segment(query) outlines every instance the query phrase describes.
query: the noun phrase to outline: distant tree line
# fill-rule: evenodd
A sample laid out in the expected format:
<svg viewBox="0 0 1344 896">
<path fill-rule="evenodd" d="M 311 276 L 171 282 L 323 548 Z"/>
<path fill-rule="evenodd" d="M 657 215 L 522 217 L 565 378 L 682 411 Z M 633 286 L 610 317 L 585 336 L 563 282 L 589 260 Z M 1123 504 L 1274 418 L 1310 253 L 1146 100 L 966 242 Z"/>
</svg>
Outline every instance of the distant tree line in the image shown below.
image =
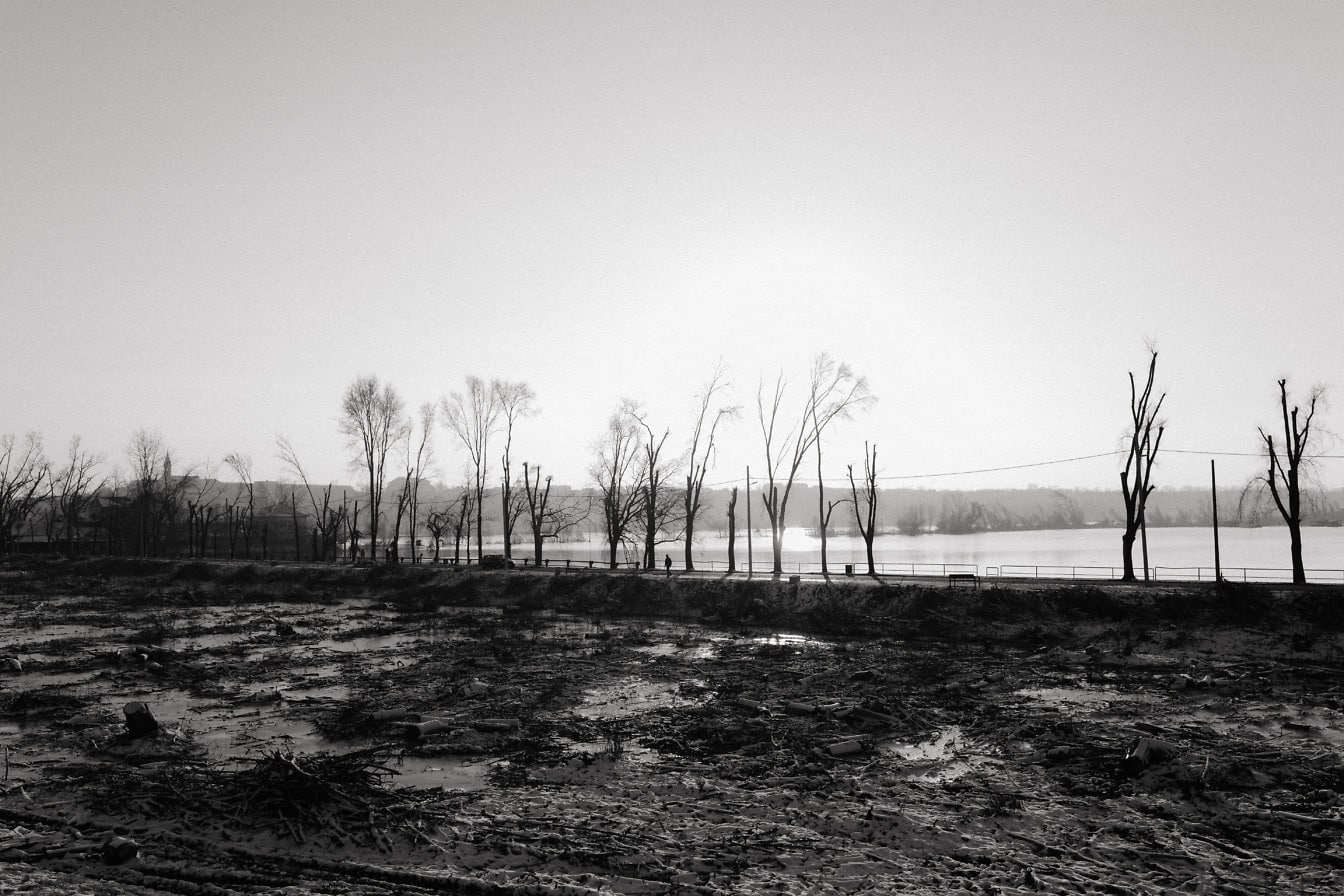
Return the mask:
<svg viewBox="0 0 1344 896">
<path fill-rule="evenodd" d="M 876 401 L 865 378 L 823 353 L 797 382 L 782 372 L 759 380 L 753 414 L 762 462 L 722 478 L 740 483 L 719 488 L 709 482 L 722 429 L 743 417 L 721 362 L 697 392 L 682 440 L 638 400 L 622 399 L 590 446 L 589 482 L 576 490 L 553 483 L 538 457 L 515 458 L 514 434 L 539 408 L 528 383 L 468 376 L 462 389 L 421 405 L 413 416 L 395 387 L 370 374 L 354 378 L 341 397 L 339 427 L 364 486 L 358 491 L 311 481 L 294 445 L 281 435 L 275 454 L 297 481 L 289 485 L 254 481 L 252 457 L 231 452 L 224 461 L 238 483 L 221 483 L 214 470 L 175 469 L 171 452 L 158 434 L 138 429 L 126 447 L 126 465 L 108 472 L 108 458 L 88 451 L 76 437 L 60 462 L 47 458 L 40 434 L 0 436 L 0 555 L 38 546 L 72 555 L 91 550 L 133 555 L 367 561 L 442 560 L 449 543 L 453 562 L 483 557 L 488 519 L 508 559 L 515 544 L 529 544 L 534 562 L 541 564 L 547 542 L 598 531 L 614 568 L 623 553 L 652 570 L 665 546 L 680 542 L 684 568 L 693 569 L 696 532 L 721 531 L 728 535 L 729 570 L 734 571 L 739 530 L 769 532 L 773 573 L 781 573 L 783 538 L 793 499 L 804 500 L 803 525 L 820 540 L 822 569 L 827 568 L 827 539 L 837 533 L 857 535 L 867 546 L 869 573 L 874 572 L 872 543 L 879 534 L 965 533 L 1110 525 L 1120 527 L 1125 578 L 1135 578 L 1134 546 L 1149 526 L 1209 524 L 1211 497 L 1199 490 L 1158 490 L 1153 475 L 1167 425 L 1161 414 L 1166 395 L 1155 390 L 1158 352 L 1150 347 L 1145 378 L 1129 375 L 1129 406 L 1118 500 L 1113 492 L 1047 489 L 958 491 L 882 488 L 877 446 L 866 443 L 860 465 L 847 464 L 844 483 L 831 491 L 823 474 L 823 448 L 834 427 L 872 409 Z M 1279 426 L 1259 430 L 1267 470 L 1222 506 L 1237 508 L 1231 522 L 1265 522 L 1269 506 L 1289 530 L 1294 580 L 1304 581 L 1300 527 L 1340 511 L 1340 493 L 1310 488 L 1319 430 L 1315 417 L 1324 393 L 1313 389 L 1304 407 L 1290 401 L 1286 380 L 1279 380 Z M 440 428 L 468 459 L 462 483 L 447 490 L 430 482 Z M 806 481 L 805 464 L 816 471 L 815 482 Z"/>
</svg>

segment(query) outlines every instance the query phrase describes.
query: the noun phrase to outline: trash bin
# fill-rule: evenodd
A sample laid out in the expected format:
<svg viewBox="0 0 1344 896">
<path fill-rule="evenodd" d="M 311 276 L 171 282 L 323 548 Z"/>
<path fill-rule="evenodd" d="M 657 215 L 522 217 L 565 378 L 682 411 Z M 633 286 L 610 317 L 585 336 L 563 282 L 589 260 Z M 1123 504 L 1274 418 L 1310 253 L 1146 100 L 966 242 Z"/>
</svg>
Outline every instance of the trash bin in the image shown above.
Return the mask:
<svg viewBox="0 0 1344 896">
<path fill-rule="evenodd" d="M 851 577 L 854 575 L 854 568 L 853 564 L 845 564 L 845 575 Z"/>
</svg>

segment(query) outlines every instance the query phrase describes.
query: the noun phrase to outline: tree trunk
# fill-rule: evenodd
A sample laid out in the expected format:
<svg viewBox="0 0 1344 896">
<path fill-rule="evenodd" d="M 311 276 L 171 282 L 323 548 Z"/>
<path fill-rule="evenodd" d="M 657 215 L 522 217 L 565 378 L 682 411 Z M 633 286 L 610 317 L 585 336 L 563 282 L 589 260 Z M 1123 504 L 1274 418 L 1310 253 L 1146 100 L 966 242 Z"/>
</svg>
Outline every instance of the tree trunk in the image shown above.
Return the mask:
<svg viewBox="0 0 1344 896">
<path fill-rule="evenodd" d="M 1300 522 L 1293 521 L 1288 524 L 1290 539 L 1290 551 L 1292 566 L 1293 584 L 1306 584 L 1306 580 L 1302 549 Z"/>
<path fill-rule="evenodd" d="M 866 556 L 868 567 L 868 573 L 871 577 L 875 575 L 874 548 L 875 524 L 865 535 Z"/>
<path fill-rule="evenodd" d="M 1127 525 L 1122 535 L 1122 548 L 1123 568 L 1122 581 L 1136 581 L 1136 577 L 1133 562 L 1133 549 L 1137 532 L 1137 526 Z"/>
<path fill-rule="evenodd" d="M 738 493 L 736 486 L 731 490 L 728 507 L 728 570 L 730 574 L 736 572 L 735 541 L 736 537 L 735 514 L 735 507 Z"/>
<path fill-rule="evenodd" d="M 685 513 L 685 523 L 684 564 L 686 571 L 693 571 L 694 567 L 692 555 L 692 541 L 694 532 L 695 502 L 692 490 L 694 484 L 692 476 L 686 475 L 686 492 L 684 505 Z"/>
<path fill-rule="evenodd" d="M 537 567 L 543 566 L 543 539 L 539 528 L 534 528 L 533 532 L 534 560 Z"/>
</svg>

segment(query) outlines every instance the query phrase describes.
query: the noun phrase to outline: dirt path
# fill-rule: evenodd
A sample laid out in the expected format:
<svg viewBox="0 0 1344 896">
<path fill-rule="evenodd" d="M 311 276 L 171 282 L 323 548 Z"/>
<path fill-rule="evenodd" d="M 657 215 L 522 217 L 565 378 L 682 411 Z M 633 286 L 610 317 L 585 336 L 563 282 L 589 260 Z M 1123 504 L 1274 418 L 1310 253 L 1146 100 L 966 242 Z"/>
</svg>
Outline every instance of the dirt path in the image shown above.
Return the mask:
<svg viewBox="0 0 1344 896">
<path fill-rule="evenodd" d="M 84 563 L 0 568 L 0 658 L 14 659 L 0 683 L 0 740 L 7 758 L 0 794 L 0 892 L 155 893 L 621 892 L 1332 893 L 1344 891 L 1344 645 L 1335 590 L 1290 593 L 1060 589 L 977 592 L 566 575 L 477 574 Z M 125 708 L 144 703 L 159 727 L 132 738 Z"/>
</svg>

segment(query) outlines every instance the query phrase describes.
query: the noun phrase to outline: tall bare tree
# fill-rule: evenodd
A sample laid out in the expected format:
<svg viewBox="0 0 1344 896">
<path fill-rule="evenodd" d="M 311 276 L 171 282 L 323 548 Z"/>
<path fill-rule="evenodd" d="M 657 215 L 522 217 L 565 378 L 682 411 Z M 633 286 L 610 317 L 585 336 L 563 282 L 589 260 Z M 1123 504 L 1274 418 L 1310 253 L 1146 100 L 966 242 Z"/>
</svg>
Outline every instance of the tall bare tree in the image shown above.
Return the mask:
<svg viewBox="0 0 1344 896">
<path fill-rule="evenodd" d="M 41 436 L 36 433 L 28 433 L 21 443 L 11 434 L 0 436 L 0 557 L 13 551 L 14 533 L 32 512 L 41 496 L 44 482 L 50 474 L 50 466 L 46 457 Z"/>
<path fill-rule="evenodd" d="M 533 541 L 534 563 L 538 566 L 542 566 L 544 539 L 557 538 L 566 531 L 575 527 L 588 518 L 589 502 L 569 496 L 557 500 L 551 495 L 552 479 L 549 475 L 542 481 L 540 465 L 536 469 L 534 477 L 528 463 L 524 462 L 523 466 L 526 512 Z"/>
<path fill-rule="evenodd" d="M 253 465 L 251 455 L 232 453 L 225 457 L 224 461 L 239 478 L 240 484 L 239 494 L 234 503 L 235 525 L 243 541 L 245 558 L 250 559 L 255 516 L 255 484 L 252 471 Z"/>
<path fill-rule="evenodd" d="M 1294 404 L 1290 412 L 1285 379 L 1279 379 L 1283 442 L 1276 446 L 1273 434 L 1267 433 L 1262 427 L 1258 430 L 1266 450 L 1268 469 L 1264 478 L 1274 502 L 1289 531 L 1293 582 L 1305 585 L 1306 579 L 1302 550 L 1301 524 L 1302 506 L 1302 478 L 1305 472 L 1303 465 L 1311 460 L 1307 452 L 1311 444 L 1313 418 L 1325 392 L 1321 386 L 1311 390 L 1305 415 L 1300 415 L 1300 408 Z"/>
<path fill-rule="evenodd" d="M 1157 351 L 1150 348 L 1150 359 L 1145 387 L 1139 391 L 1133 372 L 1128 373 L 1131 390 L 1131 424 L 1125 465 L 1120 474 L 1126 517 L 1122 538 L 1123 580 L 1134 581 L 1133 547 L 1137 535 L 1144 524 L 1147 500 L 1155 486 L 1151 483 L 1151 475 L 1164 431 L 1164 425 L 1157 420 L 1166 392 L 1153 401 Z M 1149 576 L 1145 564 L 1145 580 Z"/>
<path fill-rule="evenodd" d="M 61 535 L 65 541 L 67 555 L 77 554 L 82 517 L 95 498 L 106 478 L 97 475 L 96 471 L 103 461 L 102 457 L 83 448 L 80 437 L 76 435 L 69 442 L 66 464 L 52 476 L 54 500 L 62 521 Z"/>
<path fill-rule="evenodd" d="M 694 570 L 693 553 L 694 526 L 702 506 L 701 495 L 706 475 L 714 460 L 718 427 L 723 422 L 739 415 L 740 407 L 718 403 L 728 388 L 724 364 L 720 361 L 696 400 L 697 408 L 696 420 L 688 453 L 689 468 L 686 478 L 684 516 L 685 520 L 684 563 L 687 570 Z"/>
<path fill-rule="evenodd" d="M 400 559 L 399 541 L 402 522 L 409 516 L 409 535 L 412 563 L 418 562 L 415 535 L 419 519 L 419 492 L 425 471 L 432 460 L 432 430 L 435 422 L 436 410 L 434 404 L 426 403 L 419 408 L 419 427 L 418 432 L 410 419 L 406 421 L 403 436 L 405 440 L 404 452 L 405 470 L 402 489 L 398 497 L 392 542 L 395 555 Z"/>
<path fill-rule="evenodd" d="M 441 401 L 445 424 L 466 448 L 473 467 L 474 500 L 476 511 L 477 556 L 479 560 L 483 547 L 482 523 L 485 485 L 488 475 L 490 438 L 496 431 L 501 411 L 498 390 L 493 383 L 487 383 L 478 377 L 468 376 L 466 382 L 466 393 L 453 392 Z"/>
<path fill-rule="evenodd" d="M 862 492 L 856 485 L 853 464 L 847 466 L 849 483 L 851 487 L 851 498 L 858 529 L 865 544 L 868 570 L 868 575 L 875 575 L 874 546 L 879 496 L 876 464 L 877 446 L 865 443 L 863 486 Z"/>
<path fill-rule="evenodd" d="M 589 473 L 599 488 L 604 538 L 607 544 L 609 564 L 612 569 L 617 568 L 617 552 L 620 545 L 625 541 L 641 507 L 643 472 L 640 461 L 642 427 L 635 418 L 636 404 L 627 400 L 610 418 L 605 435 L 593 446 L 597 458 Z"/>
<path fill-rule="evenodd" d="M 134 432 L 126 453 L 131 465 L 130 489 L 138 539 L 137 548 L 141 556 L 153 556 L 172 549 L 175 525 L 181 515 L 193 486 L 198 485 L 195 472 L 174 473 L 171 453 L 158 433 L 141 428 Z"/>
<path fill-rule="evenodd" d="M 511 452 L 515 426 L 519 420 L 536 414 L 535 393 L 526 382 L 497 381 L 491 384 L 495 391 L 503 423 L 504 447 L 501 455 L 502 473 L 502 485 L 501 506 L 505 558 L 511 558 L 511 543 L 515 525 L 523 511 L 526 503 L 515 495 L 511 466 Z"/>
<path fill-rule="evenodd" d="M 368 506 L 370 523 L 367 531 L 372 556 L 376 557 L 380 509 L 386 480 L 386 466 L 388 453 L 401 437 L 405 426 L 403 401 L 391 384 L 380 384 L 376 376 L 368 375 L 356 378 L 347 389 L 343 398 L 340 430 L 356 454 L 353 465 L 367 472 L 369 484 Z"/>
<path fill-rule="evenodd" d="M 626 408 L 630 417 L 642 431 L 641 442 L 641 465 L 639 515 L 642 519 L 644 540 L 643 565 L 645 569 L 654 569 L 656 565 L 655 549 L 660 542 L 659 533 L 666 532 L 673 521 L 675 502 L 671 501 L 667 484 L 676 464 L 675 460 L 669 461 L 662 455 L 671 431 L 667 428 L 658 436 L 648 422 L 648 413 L 639 404 L 627 402 Z"/>
<path fill-rule="evenodd" d="M 298 476 L 308 497 L 312 512 L 313 523 L 318 542 L 313 559 L 335 561 L 341 538 L 340 533 L 346 519 L 346 507 L 333 504 L 333 483 L 328 483 L 319 489 L 311 483 L 290 441 L 285 436 L 277 436 L 277 457 Z M 300 535 L 297 525 L 297 505 L 291 508 L 295 516 L 296 560 L 301 557 Z"/>
<path fill-rule="evenodd" d="M 829 426 L 837 420 L 850 417 L 854 411 L 867 407 L 874 400 L 865 377 L 855 375 L 848 365 L 836 363 L 828 354 L 822 353 L 815 358 L 810 373 L 808 389 L 794 423 L 782 418 L 789 385 L 781 371 L 768 395 L 763 381 L 758 389 L 757 410 L 766 457 L 766 473 L 761 496 L 770 525 L 773 557 L 773 572 L 777 575 L 782 572 L 782 550 L 788 499 L 803 460 Z"/>
</svg>

